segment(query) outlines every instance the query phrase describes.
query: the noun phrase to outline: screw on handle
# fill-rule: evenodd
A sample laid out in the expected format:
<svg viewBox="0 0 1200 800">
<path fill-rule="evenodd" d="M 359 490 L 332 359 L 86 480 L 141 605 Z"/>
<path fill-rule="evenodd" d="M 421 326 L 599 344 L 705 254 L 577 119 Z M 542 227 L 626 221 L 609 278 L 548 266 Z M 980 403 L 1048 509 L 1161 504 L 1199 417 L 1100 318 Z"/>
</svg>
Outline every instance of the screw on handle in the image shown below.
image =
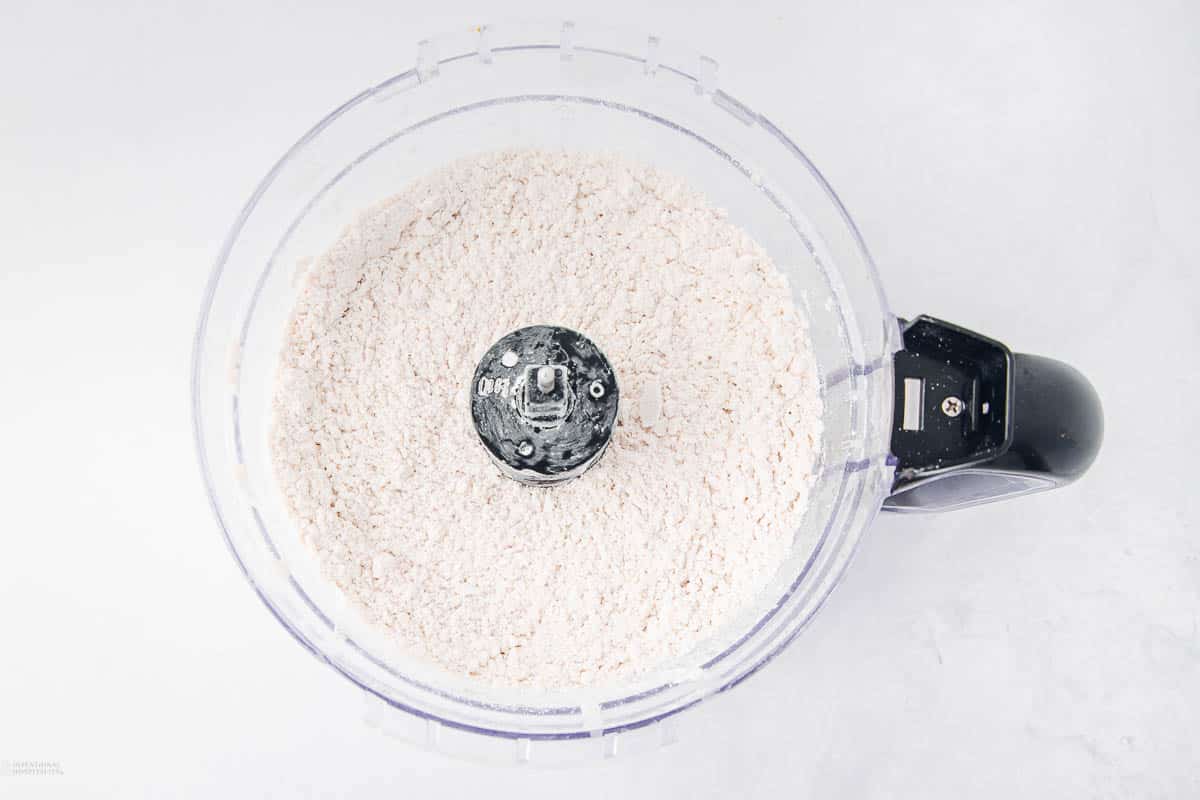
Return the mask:
<svg viewBox="0 0 1200 800">
<path fill-rule="evenodd" d="M 896 470 L 892 493 L 884 502 L 884 509 L 899 511 L 938 511 L 955 509 L 1066 485 L 1082 475 L 1095 459 L 1103 437 L 1103 413 L 1094 388 L 1078 371 L 1053 359 L 1011 352 L 1005 345 L 955 325 L 923 315 L 902 325 L 905 348 L 895 355 L 895 408 L 892 441 Z"/>
</svg>

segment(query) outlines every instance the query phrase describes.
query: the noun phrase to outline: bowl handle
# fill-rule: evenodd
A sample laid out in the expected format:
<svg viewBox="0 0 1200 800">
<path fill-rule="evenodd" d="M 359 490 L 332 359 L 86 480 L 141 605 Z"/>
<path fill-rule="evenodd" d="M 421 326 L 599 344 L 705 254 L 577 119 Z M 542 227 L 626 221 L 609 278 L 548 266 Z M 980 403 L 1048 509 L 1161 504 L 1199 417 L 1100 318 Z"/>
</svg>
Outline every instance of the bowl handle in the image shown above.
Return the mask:
<svg viewBox="0 0 1200 800">
<path fill-rule="evenodd" d="M 901 323 L 904 348 L 895 354 L 895 395 L 891 447 L 896 466 L 892 492 L 882 505 L 886 510 L 920 512 L 951 510 L 1067 485 L 1085 472 L 1096 458 L 1103 436 L 1103 414 L 1099 397 L 1087 379 L 1072 367 L 1049 358 L 1013 352 L 1003 344 L 947 322 L 924 316 Z"/>
</svg>

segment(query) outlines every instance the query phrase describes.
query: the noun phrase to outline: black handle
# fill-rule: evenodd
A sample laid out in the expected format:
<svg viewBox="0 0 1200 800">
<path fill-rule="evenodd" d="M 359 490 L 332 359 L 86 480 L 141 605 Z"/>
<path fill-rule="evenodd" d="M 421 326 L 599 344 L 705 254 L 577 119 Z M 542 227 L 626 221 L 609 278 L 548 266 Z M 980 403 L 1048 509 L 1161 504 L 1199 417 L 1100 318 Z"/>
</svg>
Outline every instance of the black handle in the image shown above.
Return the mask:
<svg viewBox="0 0 1200 800">
<path fill-rule="evenodd" d="M 1100 400 L 1090 382 L 1074 368 L 1049 358 L 1012 352 L 1003 344 L 950 323 L 924 316 L 902 323 L 904 349 L 895 355 L 895 408 L 892 441 L 896 470 L 892 493 L 884 502 L 884 509 L 899 511 L 943 511 L 1067 485 L 1084 473 L 1096 457 L 1103 437 L 1103 418 Z"/>
</svg>

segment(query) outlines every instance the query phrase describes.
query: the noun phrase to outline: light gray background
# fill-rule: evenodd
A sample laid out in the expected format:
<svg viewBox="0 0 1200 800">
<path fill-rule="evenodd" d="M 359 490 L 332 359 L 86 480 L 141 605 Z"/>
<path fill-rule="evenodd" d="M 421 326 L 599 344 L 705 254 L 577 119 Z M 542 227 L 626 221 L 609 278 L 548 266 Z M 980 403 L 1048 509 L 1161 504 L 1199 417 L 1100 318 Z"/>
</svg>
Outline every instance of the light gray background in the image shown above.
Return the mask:
<svg viewBox="0 0 1200 800">
<path fill-rule="evenodd" d="M 63 777 L 0 778 L 0 796 L 155 796 L 556 797 L 1179 797 L 1200 795 L 1196 737 L 1200 730 L 1200 564 L 1196 472 L 1200 195 L 1200 9 L 1195 2 L 845 3 L 589 2 L 379 3 L 340 9 L 238 1 L 218 5 L 6 3 L 0 11 L 0 494 L 0 760 L 57 760 Z M 360 692 L 306 655 L 261 606 L 228 557 L 204 498 L 192 450 L 187 392 L 188 354 L 202 288 L 224 232 L 268 165 L 316 119 L 359 89 L 410 66 L 420 36 L 485 21 L 497 14 L 610 20 L 685 41 L 721 62 L 723 85 L 787 129 L 838 188 L 873 250 L 898 313 L 932 312 L 998 336 L 1018 349 L 1063 357 L 1092 376 L 1107 404 L 1108 440 L 1093 473 L 1069 490 L 940 517 L 879 519 L 845 581 L 809 631 L 762 675 L 697 711 L 681 742 L 653 756 L 566 772 L 475 768 L 392 741 L 364 725 Z"/>
</svg>

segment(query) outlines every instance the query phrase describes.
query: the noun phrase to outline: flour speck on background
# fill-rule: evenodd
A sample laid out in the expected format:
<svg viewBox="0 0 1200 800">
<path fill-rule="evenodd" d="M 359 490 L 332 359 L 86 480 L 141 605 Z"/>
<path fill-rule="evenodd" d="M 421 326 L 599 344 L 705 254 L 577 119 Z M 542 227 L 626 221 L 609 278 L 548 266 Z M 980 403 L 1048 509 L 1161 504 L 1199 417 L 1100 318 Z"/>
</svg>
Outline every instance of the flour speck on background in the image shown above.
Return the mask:
<svg viewBox="0 0 1200 800">
<path fill-rule="evenodd" d="M 661 171 L 609 155 L 521 150 L 488 153 L 454 162 L 368 210 L 308 270 L 288 328 L 276 389 L 271 446 L 276 476 L 293 517 L 323 570 L 365 617 L 411 653 L 456 674 L 501 686 L 562 687 L 606 684 L 635 677 L 688 652 L 753 601 L 786 558 L 808 502 L 820 444 L 822 410 L 814 356 L 785 278 L 763 249 L 682 181 Z M 467 399 L 476 362 L 493 342 L 514 329 L 538 323 L 579 330 L 598 344 L 615 368 L 622 395 L 617 428 L 605 456 L 581 478 L 554 488 L 527 487 L 498 474 L 472 428 Z"/>
</svg>

